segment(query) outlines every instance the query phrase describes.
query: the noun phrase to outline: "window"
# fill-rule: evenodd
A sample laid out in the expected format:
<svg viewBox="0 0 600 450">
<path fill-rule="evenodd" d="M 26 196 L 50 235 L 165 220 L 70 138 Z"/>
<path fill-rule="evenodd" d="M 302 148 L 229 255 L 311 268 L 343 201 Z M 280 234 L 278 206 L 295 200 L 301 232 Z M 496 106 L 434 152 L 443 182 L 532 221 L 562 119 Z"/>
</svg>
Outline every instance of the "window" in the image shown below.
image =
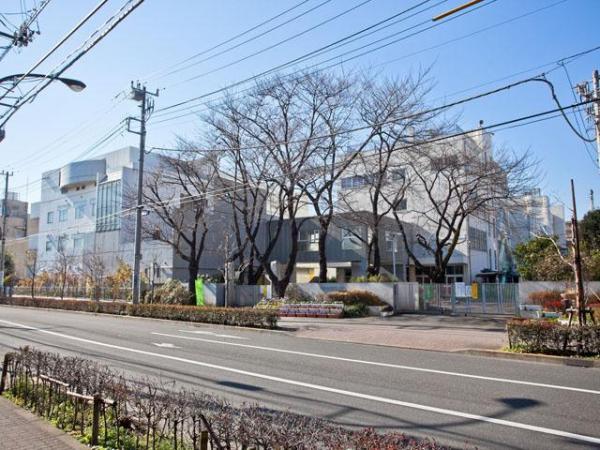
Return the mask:
<svg viewBox="0 0 600 450">
<path fill-rule="evenodd" d="M 451 265 L 446 267 L 446 283 L 450 284 L 451 283 L 458 283 L 464 281 L 464 267 L 461 265 L 455 265 L 453 266 Z"/>
<path fill-rule="evenodd" d="M 75 235 L 73 239 L 73 249 L 75 250 L 79 250 L 83 249 L 84 245 L 84 236 L 80 234 L 76 235 Z"/>
<path fill-rule="evenodd" d="M 85 210 L 86 204 L 83 202 L 75 205 L 75 219 L 81 219 L 83 218 L 85 214 Z"/>
<path fill-rule="evenodd" d="M 374 176 L 370 175 L 354 175 L 354 176 L 343 178 L 341 181 L 341 185 L 342 189 L 348 189 L 359 188 L 367 185 L 373 182 Z"/>
<path fill-rule="evenodd" d="M 483 251 L 487 251 L 487 233 L 484 231 L 474 227 L 468 227 L 468 236 L 470 247 L 473 250 Z"/>
<path fill-rule="evenodd" d="M 63 236 L 59 236 L 57 242 L 57 250 L 60 252 L 65 251 L 67 242 L 68 242 L 68 237 L 65 235 L 61 235 Z"/>
<path fill-rule="evenodd" d="M 59 222 L 65 222 L 67 221 L 68 213 L 68 208 L 62 208 L 60 209 L 59 210 Z"/>
<path fill-rule="evenodd" d="M 343 229 L 341 234 L 342 238 L 342 250 L 359 250 L 362 248 L 362 244 L 361 240 L 356 236 L 360 234 L 360 228 L 356 227 L 351 229 Z"/>
<path fill-rule="evenodd" d="M 121 202 L 121 180 L 115 180 L 117 181 L 106 182 L 99 185 L 98 190 L 98 196 L 96 208 L 97 209 L 96 220 L 96 230 L 99 232 L 112 231 L 120 229 L 121 221 L 120 222 Z"/>
<path fill-rule="evenodd" d="M 406 176 L 406 169 L 404 168 L 397 168 L 392 170 L 391 170 L 389 174 L 389 180 L 392 181 L 399 181 L 403 182 L 405 180 Z"/>
<path fill-rule="evenodd" d="M 301 231 L 298 239 L 299 247 L 299 251 L 318 251 L 319 234 L 319 230 L 313 230 L 309 231 Z"/>
<path fill-rule="evenodd" d="M 94 199 L 91 199 L 90 202 L 90 213 L 91 217 L 95 217 L 96 215 L 96 203 Z"/>
<path fill-rule="evenodd" d="M 46 252 L 50 252 L 52 250 L 53 246 L 53 240 L 52 236 L 48 236 L 46 237 L 45 248 Z"/>
<path fill-rule="evenodd" d="M 390 252 L 398 252 L 398 242 L 400 238 L 399 233 L 396 232 L 386 231 L 385 232 L 386 250 Z"/>
<path fill-rule="evenodd" d="M 407 200 L 408 199 L 404 198 L 398 201 L 395 206 L 395 211 L 402 211 L 407 210 Z"/>
<path fill-rule="evenodd" d="M 47 211 L 47 224 L 52 224 L 54 221 L 54 213 L 53 211 L 49 211 L 48 213 Z"/>
</svg>

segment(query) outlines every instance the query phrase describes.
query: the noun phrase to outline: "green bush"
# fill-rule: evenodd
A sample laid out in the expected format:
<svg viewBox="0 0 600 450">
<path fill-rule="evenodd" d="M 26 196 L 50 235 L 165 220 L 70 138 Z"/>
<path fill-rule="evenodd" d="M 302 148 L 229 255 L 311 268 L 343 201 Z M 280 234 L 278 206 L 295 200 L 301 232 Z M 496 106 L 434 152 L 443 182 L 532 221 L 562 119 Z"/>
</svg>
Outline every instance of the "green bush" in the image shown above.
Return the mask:
<svg viewBox="0 0 600 450">
<path fill-rule="evenodd" d="M 176 280 L 170 280 L 153 291 L 148 291 L 144 299 L 145 303 L 156 304 L 187 305 L 190 304 L 191 295 L 186 287 L 180 282 Z"/>
<path fill-rule="evenodd" d="M 346 305 L 361 304 L 367 306 L 386 306 L 388 303 L 383 302 L 379 297 L 371 292 L 362 290 L 350 290 L 348 291 L 337 291 L 328 293 L 324 296 L 331 302 L 340 302 Z"/>
<path fill-rule="evenodd" d="M 38 307 L 98 313 L 126 315 L 173 320 L 247 327 L 273 329 L 277 327 L 278 315 L 276 310 L 249 308 L 231 308 L 183 305 L 149 304 L 134 304 L 122 302 L 112 302 L 81 300 L 59 300 L 42 298 L 18 297 L 0 298 L 0 304 L 31 307 Z"/>
<path fill-rule="evenodd" d="M 358 283 L 378 283 L 395 282 L 399 280 L 391 275 L 383 274 L 378 274 L 376 275 L 367 275 L 352 277 L 350 281 Z"/>
<path fill-rule="evenodd" d="M 369 311 L 368 306 L 364 304 L 357 303 L 355 304 L 344 305 L 343 312 L 344 317 L 364 317 L 368 315 Z"/>
<path fill-rule="evenodd" d="M 561 355 L 600 356 L 600 325 L 569 326 L 546 320 L 524 319 L 513 319 L 507 323 L 507 331 L 510 348 L 532 353 L 543 353 Z"/>
</svg>

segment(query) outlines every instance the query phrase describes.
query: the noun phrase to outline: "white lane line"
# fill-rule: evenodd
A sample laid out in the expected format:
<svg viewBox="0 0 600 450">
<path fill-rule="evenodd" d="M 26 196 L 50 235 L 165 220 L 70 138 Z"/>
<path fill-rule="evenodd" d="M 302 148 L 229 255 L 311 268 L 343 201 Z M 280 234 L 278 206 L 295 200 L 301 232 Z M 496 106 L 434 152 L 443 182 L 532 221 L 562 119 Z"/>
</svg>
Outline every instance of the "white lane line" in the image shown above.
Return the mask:
<svg viewBox="0 0 600 450">
<path fill-rule="evenodd" d="M 180 347 L 175 346 L 174 344 L 168 343 L 154 343 L 152 344 L 158 347 L 165 348 L 179 349 Z"/>
<path fill-rule="evenodd" d="M 232 335 L 222 334 L 218 334 L 213 332 L 207 331 L 203 331 L 181 330 L 177 330 L 180 332 L 185 333 L 198 334 L 207 335 L 232 339 L 245 340 L 249 340 L 247 339 L 249 338 Z"/>
<path fill-rule="evenodd" d="M 260 379 L 321 391 L 388 404 L 457 417 L 484 422 L 551 435 L 592 443 L 600 445 L 600 437 L 584 435 L 501 419 L 414 403 L 350 391 L 263 374 L 189 359 L 126 347 L 83 338 L 33 327 L 0 319 L 0 322 L 19 327 L 71 340 L 113 349 L 186 363 L 192 365 L 214 369 Z"/>
<path fill-rule="evenodd" d="M 414 371 L 446 375 L 467 378 L 531 386 L 578 392 L 597 395 L 600 395 L 600 391 L 582 388 L 533 382 L 485 376 L 432 369 L 388 363 L 369 361 L 312 353 L 245 344 L 226 342 L 216 340 L 152 332 L 153 335 L 205 342 L 274 352 L 290 354 L 309 357 L 335 360 L 360 364 L 377 366 L 397 369 Z"/>
</svg>

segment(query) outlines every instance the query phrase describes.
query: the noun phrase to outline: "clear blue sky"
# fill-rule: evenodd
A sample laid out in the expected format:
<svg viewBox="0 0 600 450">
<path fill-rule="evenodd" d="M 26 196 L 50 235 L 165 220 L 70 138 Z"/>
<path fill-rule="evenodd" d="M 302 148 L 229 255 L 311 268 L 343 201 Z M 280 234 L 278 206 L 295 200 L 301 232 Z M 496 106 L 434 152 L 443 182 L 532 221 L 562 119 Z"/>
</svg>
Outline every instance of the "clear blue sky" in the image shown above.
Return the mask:
<svg viewBox="0 0 600 450">
<path fill-rule="evenodd" d="M 15 170 L 12 185 L 32 202 L 39 198 L 41 171 L 59 167 L 81 155 L 129 114 L 138 115 L 136 104 L 116 94 L 128 91 L 131 80 L 148 80 L 149 89 L 164 88 L 156 102 L 157 108 L 222 87 L 294 58 L 394 14 L 420 1 L 372 0 L 351 12 L 294 40 L 228 68 L 189 82 L 183 81 L 251 54 L 359 4 L 365 0 L 332 0 L 308 14 L 264 36 L 222 55 L 175 74 L 156 78 L 150 76 L 214 45 L 300 2 L 296 0 L 222 0 L 217 2 L 192 0 L 146 0 L 144 4 L 66 74 L 87 82 L 88 88 L 78 95 L 59 85 L 50 87 L 33 103 L 27 105 L 6 124 L 7 137 L 0 145 L 0 169 Z M 456 99 L 556 67 L 549 66 L 477 88 L 477 86 L 600 45 L 597 21 L 600 13 L 600 0 L 498 0 L 472 13 L 345 64 L 346 69 L 376 67 L 382 74 L 398 75 L 432 66 L 431 77 L 436 84 L 430 98 L 433 104 Z M 568 203 L 570 177 L 575 178 L 580 212 L 589 208 L 588 191 L 593 188 L 600 204 L 600 175 L 584 146 L 560 117 L 548 121 L 496 133 L 494 142 L 521 152 L 530 149 L 541 162 L 543 175 L 539 185 L 546 193 Z M 2 75 L 23 72 L 47 50 L 96 4 L 98 0 L 53 0 L 39 20 L 42 34 L 27 48 L 10 54 L 2 63 Z M 480 119 L 490 124 L 554 108 L 547 89 L 540 85 L 520 87 L 508 92 L 464 105 L 458 110 L 461 126 L 466 129 L 475 126 Z M 192 136 L 199 130 L 193 116 L 188 116 L 159 124 L 157 116 L 149 126 L 148 145 L 173 145 L 175 135 Z M 433 15 L 461 4 L 464 0 L 448 0 L 429 11 L 306 63 L 312 64 L 355 48 L 428 19 Z M 64 46 L 63 50 L 44 65 L 41 71 L 49 71 L 126 0 L 112 0 L 94 20 Z M 567 69 L 574 83 L 590 79 L 593 68 L 600 68 L 599 50 L 568 64 Z M 564 70 L 560 68 L 549 75 L 564 106 L 574 101 Z M 219 49 L 224 49 L 321 3 L 326 0 L 309 0 L 303 5 L 268 25 Z M 128 144 L 137 145 L 137 136 L 124 133 L 88 155 L 99 154 Z M 450 40 L 470 34 L 545 6 L 549 8 L 528 16 L 440 46 Z M 18 11 L 19 0 L 4 0 L 1 8 L 5 11 Z M 595 159 L 595 143 L 587 147 Z M 433 0 L 423 6 L 435 5 L 439 1 Z"/>
</svg>

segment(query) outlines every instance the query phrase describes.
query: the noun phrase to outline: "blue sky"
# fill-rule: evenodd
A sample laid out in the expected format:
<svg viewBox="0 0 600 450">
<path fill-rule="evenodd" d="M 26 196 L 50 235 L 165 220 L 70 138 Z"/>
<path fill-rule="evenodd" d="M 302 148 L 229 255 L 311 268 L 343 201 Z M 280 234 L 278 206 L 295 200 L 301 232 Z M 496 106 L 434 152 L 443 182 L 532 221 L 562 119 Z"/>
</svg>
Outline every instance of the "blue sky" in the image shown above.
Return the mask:
<svg viewBox="0 0 600 450">
<path fill-rule="evenodd" d="M 60 85 L 51 86 L 31 104 L 27 105 L 6 124 L 7 139 L 0 144 L 0 168 L 16 172 L 10 183 L 29 201 L 39 200 L 41 173 L 84 155 L 88 157 L 137 142 L 137 135 L 116 133 L 104 146 L 92 147 L 128 115 L 138 115 L 136 104 L 124 96 L 132 80 L 146 81 L 149 89 L 161 88 L 156 109 L 226 86 L 292 59 L 417 4 L 420 0 L 310 0 L 272 23 L 196 59 L 193 67 L 162 77 L 182 60 L 209 48 L 297 4 L 301 0 L 223 0 L 216 2 L 192 0 L 148 0 L 65 75 L 83 80 L 89 87 L 77 95 Z M 555 65 L 533 68 L 600 45 L 597 21 L 600 10 L 599 0 L 487 0 L 489 4 L 469 14 L 341 65 L 345 70 L 375 67 L 383 75 L 399 76 L 429 66 L 435 86 L 429 97 L 433 105 L 454 100 L 547 70 L 563 106 L 575 102 L 564 68 Z M 496 132 L 494 142 L 520 153 L 529 149 L 541 162 L 543 177 L 539 186 L 548 194 L 568 203 L 570 177 L 575 178 L 580 212 L 588 211 L 588 190 L 593 189 L 600 204 L 600 174 L 582 141 L 570 130 L 562 117 L 526 126 Z M 529 85 L 467 104 L 452 112 L 460 114 L 460 125 L 467 130 L 481 121 L 490 124 L 555 108 L 546 86 Z M 39 19 L 41 33 L 29 47 L 9 55 L 2 63 L 2 75 L 25 71 L 96 4 L 98 0 L 53 0 Z M 196 118 L 185 109 L 186 117 L 155 116 L 148 127 L 148 145 L 172 146 L 176 135 L 192 137 L 199 131 Z M 306 62 L 309 66 L 424 21 L 465 1 L 461 0 L 431 1 L 423 5 L 432 9 L 323 56 Z M 96 17 L 39 70 L 48 72 L 126 1 L 111 0 Z M 573 83 L 591 79 L 593 68 L 600 68 L 600 51 L 594 52 L 565 65 Z M 227 68 L 190 81 L 185 81 L 257 52 L 353 7 L 358 8 L 293 40 Z M 315 10 L 268 34 L 204 62 L 197 61 L 236 44 L 311 8 Z M 5 0 L 2 11 L 18 11 L 19 0 Z M 596 159 L 594 143 L 586 148 Z M 502 79 L 530 68 L 526 73 Z"/>
</svg>

